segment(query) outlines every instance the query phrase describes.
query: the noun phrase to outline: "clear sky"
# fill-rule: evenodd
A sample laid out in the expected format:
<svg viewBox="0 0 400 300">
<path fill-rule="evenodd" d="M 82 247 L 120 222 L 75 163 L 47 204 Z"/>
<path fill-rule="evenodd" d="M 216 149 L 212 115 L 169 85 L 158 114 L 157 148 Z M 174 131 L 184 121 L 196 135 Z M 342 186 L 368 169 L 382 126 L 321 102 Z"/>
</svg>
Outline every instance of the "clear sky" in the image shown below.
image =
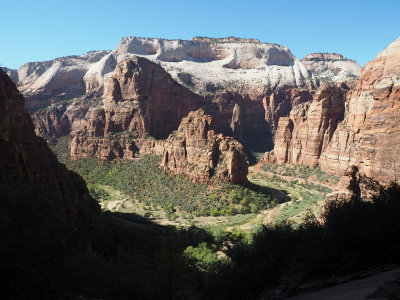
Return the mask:
<svg viewBox="0 0 400 300">
<path fill-rule="evenodd" d="M 391 42 L 400 36 L 400 0 L 349 0 L 345 1 L 315 0 L 246 0 L 240 1 L 210 0 L 179 0 L 129 1 L 116 0 L 102 1 L 76 0 L 62 1 L 54 0 L 48 1 L 38 0 L 34 1 L 0 0 L 0 65 L 16 69 L 27 61 L 40 61 L 73 54 L 82 54 L 90 50 L 111 49 L 115 48 L 123 36 L 157 37 L 172 39 L 189 39 L 195 36 L 223 37 L 230 36 L 257 38 L 264 42 L 278 43 L 289 47 L 293 54 L 300 59 L 311 52 L 336 52 L 356 60 L 363 66 L 367 61 L 372 59 Z"/>
</svg>

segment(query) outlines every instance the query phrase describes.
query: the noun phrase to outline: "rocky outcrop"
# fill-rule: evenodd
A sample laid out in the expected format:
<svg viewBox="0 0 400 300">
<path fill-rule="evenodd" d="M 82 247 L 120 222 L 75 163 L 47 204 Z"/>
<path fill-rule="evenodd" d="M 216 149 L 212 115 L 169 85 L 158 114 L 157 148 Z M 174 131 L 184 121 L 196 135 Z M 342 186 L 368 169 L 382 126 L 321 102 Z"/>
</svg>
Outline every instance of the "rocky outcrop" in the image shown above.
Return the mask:
<svg viewBox="0 0 400 300">
<path fill-rule="evenodd" d="M 348 81 L 355 80 L 359 77 L 361 72 L 361 68 L 357 62 L 353 60 L 349 60 L 342 55 L 334 53 L 315 53 L 305 56 L 301 61 L 307 68 L 311 72 L 314 79 L 317 85 L 324 83 L 346 82 Z"/>
<path fill-rule="evenodd" d="M 356 197 L 367 201 L 371 201 L 374 196 L 378 196 L 380 192 L 384 191 L 384 186 L 378 181 L 365 175 L 360 173 L 358 168 L 354 165 L 350 165 L 344 173 L 336 187 L 336 191 L 331 193 L 327 194 L 325 198 L 325 202 L 328 203 L 331 201 L 348 201 L 354 197 Z"/>
<path fill-rule="evenodd" d="M 278 126 L 278 123 L 281 117 L 288 117 L 292 109 L 292 108 L 302 103 L 310 102 L 313 96 L 313 92 L 307 89 L 289 88 L 284 88 L 286 89 L 281 89 L 274 92 L 269 91 L 266 95 L 262 100 L 265 112 L 265 119 L 274 134 Z"/>
<path fill-rule="evenodd" d="M 222 133 L 247 143 L 265 142 L 270 134 L 266 120 L 262 102 L 244 98 L 238 94 L 227 92 L 216 93 L 213 97 L 202 97 L 192 92 L 175 81 L 160 66 L 140 57 L 134 58 L 121 62 L 107 85 L 105 97 L 99 98 L 86 96 L 67 101 L 57 102 L 42 110 L 39 110 L 32 114 L 37 134 L 47 139 L 71 134 L 73 139 L 71 155 L 76 158 L 81 155 L 89 157 L 101 152 L 103 146 L 110 150 L 113 146 L 110 141 L 116 141 L 118 137 L 127 135 L 130 141 L 152 137 L 158 139 L 166 138 L 173 130 L 177 129 L 181 119 L 191 111 L 201 108 L 214 117 L 215 128 Z M 136 157 L 138 145 L 123 143 L 114 145 L 119 149 L 108 155 L 99 155 L 104 159 L 125 157 L 125 153 L 131 158 Z M 100 144 L 96 139 L 105 138 Z M 96 147 L 88 146 L 95 143 Z M 137 149 L 135 150 L 120 150 L 122 149 Z"/>
<path fill-rule="evenodd" d="M 137 107 L 141 115 L 141 119 L 134 120 L 147 132 L 152 136 L 156 138 L 166 138 L 174 130 L 178 127 L 181 119 L 191 111 L 199 107 L 202 103 L 203 99 L 180 85 L 162 68 L 157 64 L 153 63 L 142 57 L 133 57 L 119 63 L 112 76 L 106 88 L 106 98 L 111 100 L 111 106 L 120 101 L 127 101 Z M 140 131 L 141 128 L 133 128 Z M 120 126 L 124 127 L 122 123 Z"/>
<path fill-rule="evenodd" d="M 318 165 L 320 156 L 326 149 L 336 129 L 339 122 L 343 119 L 345 108 L 345 95 L 347 91 L 344 87 L 326 86 L 316 92 L 312 101 L 298 102 L 292 104 L 293 106 L 288 117 L 280 117 L 274 140 L 274 148 L 273 152 L 267 152 L 263 160 L 280 164 L 284 163 L 303 164 L 313 167 Z"/>
<path fill-rule="evenodd" d="M 400 107 L 399 101 L 400 97 L 400 39 L 397 39 L 386 49 L 379 54 L 376 59 L 367 63 L 356 86 L 351 92 L 346 108 L 345 118 L 336 131 L 329 146 L 321 157 L 320 162 L 321 168 L 327 171 L 338 172 L 343 172 L 352 164 L 356 165 L 361 173 L 373 178 L 384 181 L 397 180 L 400 171 L 400 167 L 397 163 L 398 159 L 398 150 L 400 146 L 400 124 L 398 118 Z"/>
<path fill-rule="evenodd" d="M 38 62 L 32 62 L 22 65 L 18 70 L 18 74 L 14 76 L 14 80 L 18 85 L 19 90 L 22 92 L 26 99 L 26 108 L 29 110 L 34 110 L 41 107 L 44 107 L 51 103 L 81 95 L 86 93 L 86 87 L 83 78 L 90 66 L 98 61 L 110 51 L 92 51 L 80 56 L 70 56 L 58 58 L 50 61 Z"/>
<path fill-rule="evenodd" d="M 37 185 L 47 190 L 50 196 L 54 197 L 54 201 L 60 201 L 61 207 L 65 209 L 64 213 L 76 217 L 79 213 L 88 209 L 93 213 L 100 212 L 97 202 L 90 197 L 84 181 L 81 177 L 74 173 L 67 170 L 64 165 L 60 164 L 45 142 L 35 135 L 33 124 L 28 114 L 24 108 L 24 100 L 11 80 L 4 72 L 0 70 L 0 182 L 5 183 L 20 182 Z"/>
<path fill-rule="evenodd" d="M 242 145 L 231 137 L 225 137 L 221 134 L 216 133 L 212 117 L 205 114 L 203 110 L 198 110 L 190 113 L 183 119 L 178 129 L 171 134 L 164 144 L 164 150 L 162 164 L 167 171 L 176 174 L 188 174 L 192 180 L 207 183 L 211 180 L 217 178 L 237 184 L 247 184 L 248 161 Z"/>
</svg>

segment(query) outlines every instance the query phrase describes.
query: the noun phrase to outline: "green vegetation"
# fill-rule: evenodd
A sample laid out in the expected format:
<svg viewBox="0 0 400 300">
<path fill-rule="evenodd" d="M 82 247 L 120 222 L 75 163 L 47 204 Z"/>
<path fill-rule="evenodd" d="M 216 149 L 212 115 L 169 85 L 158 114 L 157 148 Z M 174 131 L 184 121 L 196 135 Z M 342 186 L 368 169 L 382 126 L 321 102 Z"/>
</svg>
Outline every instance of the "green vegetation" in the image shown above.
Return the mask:
<svg viewBox="0 0 400 300">
<path fill-rule="evenodd" d="M 328 185 L 334 185 L 340 179 L 336 176 L 322 172 L 319 168 L 311 168 L 307 166 L 297 165 L 289 165 L 263 164 L 261 168 L 263 172 L 258 172 L 250 176 L 251 181 L 259 185 L 268 187 L 277 190 L 285 191 L 288 194 L 282 198 L 280 202 L 287 202 L 280 205 L 280 211 L 278 216 L 274 218 L 274 223 L 285 221 L 296 224 L 301 223 L 305 215 L 310 211 L 315 215 L 319 215 L 322 207 L 323 200 L 326 194 L 333 191 Z"/>
<path fill-rule="evenodd" d="M 319 214 L 320 210 L 318 203 L 324 199 L 325 195 L 320 193 L 313 193 L 309 191 L 299 191 L 302 196 L 302 201 L 295 200 L 293 197 L 291 203 L 285 203 L 282 208 L 279 215 L 274 222 L 285 222 L 283 221 L 295 222 L 295 220 L 302 221 L 303 217 L 310 211 L 314 213 Z M 297 217 L 294 219 L 292 218 Z"/>
<path fill-rule="evenodd" d="M 333 276 L 350 274 L 388 263 L 395 264 L 400 263 L 400 224 L 397 219 L 400 212 L 400 186 L 392 183 L 386 190 L 380 190 L 379 195 L 375 196 L 372 201 L 366 201 L 356 198 L 347 201 L 331 202 L 325 208 L 320 222 L 311 214 L 306 215 L 302 224 L 296 228 L 287 223 L 280 223 L 264 227 L 254 235 L 252 241 L 237 239 L 234 244 L 226 253 L 230 260 L 230 264 L 221 268 L 217 274 L 213 276 L 205 290 L 206 298 L 213 299 L 217 297 L 221 299 L 257 299 L 269 289 L 275 290 L 279 284 L 279 289 L 284 289 L 286 296 L 296 292 L 296 287 L 303 282 L 313 280 L 327 280 Z"/>
<path fill-rule="evenodd" d="M 332 184 L 336 184 L 339 182 L 340 178 L 335 175 L 323 172 L 319 167 L 311 168 L 305 165 L 288 165 L 290 164 L 281 165 L 266 163 L 261 166 L 261 169 L 266 172 L 270 172 L 274 174 L 279 174 L 284 176 L 288 176 L 301 178 L 305 180 L 310 180 L 322 183 Z"/>
<path fill-rule="evenodd" d="M 210 245 L 205 242 L 201 242 L 203 243 L 199 243 L 197 247 L 190 246 L 184 250 L 184 256 L 188 259 L 188 263 L 193 267 L 200 271 L 213 272 L 217 271 L 222 265 L 227 264 L 227 259 L 220 259 L 216 250 L 217 249 L 216 245 Z"/>
<path fill-rule="evenodd" d="M 1 299 L 27 299 L 34 295 L 43 299 L 73 299 L 77 298 L 114 299 L 254 299 L 271 289 L 276 290 L 278 286 L 288 295 L 295 292 L 294 288 L 307 280 L 332 278 L 332 274 L 341 275 L 350 274 L 375 266 L 400 263 L 400 225 L 397 218 L 400 213 L 400 187 L 394 183 L 369 202 L 356 198 L 346 202 L 333 202 L 326 206 L 320 222 L 310 213 L 304 217 L 304 222 L 296 228 L 285 222 L 260 227 L 256 233 L 246 235 L 238 231 L 229 232 L 216 230 L 211 234 L 197 227 L 181 228 L 158 226 L 134 214 L 106 213 L 99 215 L 89 211 L 81 211 L 79 217 L 71 221 L 65 211 L 65 202 L 41 187 L 21 182 L 0 183 L 0 227 L 2 231 L 0 262 L 1 266 L 0 279 L 4 287 L 0 292 Z M 123 219 L 131 225 L 122 226 L 118 219 Z M 104 191 L 93 188 L 102 197 Z"/>
<path fill-rule="evenodd" d="M 167 174 L 159 167 L 160 157 L 151 155 L 147 155 L 137 161 L 109 162 L 102 162 L 95 159 L 81 159 L 65 162 L 68 168 L 78 173 L 90 184 L 97 184 L 108 185 L 147 206 L 155 204 L 163 207 L 168 206 L 170 217 L 174 219 L 174 212 L 176 208 L 196 216 L 214 216 L 253 213 L 272 206 L 269 196 L 248 189 L 241 186 L 223 183 L 213 186 L 209 186 L 191 182 L 185 175 L 174 176 Z"/>
<path fill-rule="evenodd" d="M 224 226 L 210 226 L 207 230 L 191 226 L 160 226 L 150 222 L 159 207 L 172 219 L 177 219 L 183 215 L 187 218 L 205 209 L 216 216 L 203 218 L 226 218 L 217 216 L 220 210 L 213 209 L 226 202 L 226 208 L 258 210 L 257 201 L 263 204 L 264 195 L 244 188 L 228 185 L 209 187 L 192 183 L 183 177 L 166 175 L 158 166 L 159 157 L 145 156 L 142 160 L 116 163 L 103 162 L 93 159 L 71 161 L 63 160 L 67 165 L 84 176 L 91 194 L 98 199 L 114 200 L 116 190 L 124 192 L 120 199 L 140 199 L 144 217 L 131 213 L 105 211 L 100 215 L 87 209 L 79 209 L 75 217 L 66 213 L 68 205 L 77 199 L 60 199 L 44 188 L 24 182 L 0 182 L 0 227 L 2 231 L 0 265 L 0 279 L 4 287 L 0 292 L 1 299 L 28 299 L 33 297 L 45 299 L 247 299 L 268 298 L 267 290 L 281 289 L 288 295 L 295 293 L 295 288 L 309 280 L 331 278 L 333 274 L 340 275 L 350 274 L 375 266 L 400 263 L 400 225 L 398 218 L 400 211 L 400 187 L 396 184 L 391 185 L 369 201 L 354 198 L 346 202 L 332 202 L 325 206 L 320 220 L 315 217 L 317 204 L 324 194 L 322 185 L 310 182 L 315 171 L 307 171 L 310 175 L 304 178 L 290 180 L 260 172 L 252 177 L 257 182 L 286 191 L 290 199 L 275 222 L 266 226 L 258 224 L 257 231 L 244 233 L 234 228 L 229 233 Z M 255 214 L 238 214 L 229 218 L 232 224 L 241 224 L 252 218 Z M 192 204 L 196 209 L 191 214 L 181 209 L 185 201 Z M 291 221 L 300 219 L 299 223 L 294 227 Z"/>
<path fill-rule="evenodd" d="M 91 187 L 96 184 L 110 186 L 119 191 L 131 199 L 139 202 L 146 206 L 152 206 L 169 207 L 166 212 L 171 220 L 176 218 L 175 212 L 178 207 L 180 211 L 196 216 L 232 216 L 238 214 L 244 214 L 255 213 L 260 210 L 272 207 L 274 203 L 268 195 L 237 185 L 220 182 L 212 186 L 192 182 L 184 175 L 173 176 L 166 173 L 159 166 L 161 158 L 153 155 L 147 155 L 136 161 L 103 162 L 96 159 L 86 159 L 70 160 L 66 151 L 67 147 L 67 136 L 49 143 L 61 162 L 65 163 L 67 168 L 81 175 Z M 149 213 L 145 214 L 149 217 Z"/>
</svg>

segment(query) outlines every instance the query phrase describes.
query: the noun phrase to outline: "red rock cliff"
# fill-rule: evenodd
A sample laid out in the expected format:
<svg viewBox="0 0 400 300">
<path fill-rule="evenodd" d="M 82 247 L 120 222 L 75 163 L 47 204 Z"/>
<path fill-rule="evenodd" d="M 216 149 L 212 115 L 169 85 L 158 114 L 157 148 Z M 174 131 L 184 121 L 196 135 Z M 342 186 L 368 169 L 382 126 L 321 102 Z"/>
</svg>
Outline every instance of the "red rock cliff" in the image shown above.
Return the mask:
<svg viewBox="0 0 400 300">
<path fill-rule="evenodd" d="M 216 133 L 214 127 L 213 118 L 205 114 L 203 110 L 198 110 L 190 113 L 183 119 L 178 129 L 171 134 L 164 144 L 163 163 L 165 170 L 175 174 L 188 174 L 192 180 L 206 183 L 215 177 L 237 184 L 247 184 L 248 163 L 247 157 L 241 144 L 231 137 L 225 137 L 221 134 Z"/>
<path fill-rule="evenodd" d="M 327 147 L 337 127 L 338 122 L 343 119 L 345 107 L 345 95 L 347 90 L 334 86 L 322 88 L 316 92 L 311 102 L 300 102 L 292 107 L 289 117 L 280 117 L 274 140 L 274 151 L 266 154 L 264 160 L 268 161 L 272 161 L 280 164 L 284 163 L 305 164 L 313 167 L 318 165 L 320 155 Z"/>
<path fill-rule="evenodd" d="M 326 171 L 343 172 L 352 164 L 356 165 L 361 173 L 373 178 L 385 181 L 397 179 L 400 171 L 400 167 L 397 163 L 399 159 L 400 137 L 400 124 L 399 120 L 400 104 L 400 39 L 397 39 L 383 51 L 373 60 L 367 63 L 363 69 L 357 85 L 352 91 L 346 104 L 345 118 L 336 131 L 331 142 L 321 157 L 320 162 L 321 168 Z"/>
<path fill-rule="evenodd" d="M 373 179 L 383 181 L 398 180 L 400 173 L 399 157 L 400 139 L 400 123 L 399 119 L 400 105 L 400 39 L 398 39 L 374 59 L 366 64 L 357 83 L 346 93 L 345 89 L 331 87 L 319 89 L 312 102 L 293 106 L 289 117 L 280 118 L 275 138 L 274 150 L 266 154 L 264 160 L 285 163 L 306 164 L 310 166 L 319 166 L 324 171 L 342 174 L 354 164 L 360 172 L 360 176 L 365 175 Z"/>
</svg>

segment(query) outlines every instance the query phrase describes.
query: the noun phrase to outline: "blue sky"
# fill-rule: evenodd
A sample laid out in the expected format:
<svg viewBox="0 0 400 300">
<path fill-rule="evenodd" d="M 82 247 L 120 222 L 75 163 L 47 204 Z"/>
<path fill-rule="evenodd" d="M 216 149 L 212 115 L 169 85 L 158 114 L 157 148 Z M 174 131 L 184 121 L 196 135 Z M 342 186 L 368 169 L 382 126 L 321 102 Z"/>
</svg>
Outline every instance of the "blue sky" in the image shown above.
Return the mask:
<svg viewBox="0 0 400 300">
<path fill-rule="evenodd" d="M 20 1 L 16 0 L 10 1 L 0 0 L 1 23 L 0 30 L 0 65 L 16 68 L 28 61 L 40 61 L 73 54 L 82 54 L 90 50 L 111 49 L 116 47 L 121 37 L 126 36 L 158 37 L 172 39 L 189 39 L 194 36 L 226 37 L 231 36 L 257 38 L 264 42 L 276 43 L 288 46 L 294 55 L 300 59 L 311 52 L 336 52 L 358 61 L 362 67 L 367 61 L 372 59 L 391 42 L 400 36 L 400 0 L 331 1 L 327 0 L 279 0 L 271 1 L 251 0 L 241 1 L 209 0 L 131 1 L 114 0 L 104 1 L 75 0 L 65 1 Z"/>
</svg>

